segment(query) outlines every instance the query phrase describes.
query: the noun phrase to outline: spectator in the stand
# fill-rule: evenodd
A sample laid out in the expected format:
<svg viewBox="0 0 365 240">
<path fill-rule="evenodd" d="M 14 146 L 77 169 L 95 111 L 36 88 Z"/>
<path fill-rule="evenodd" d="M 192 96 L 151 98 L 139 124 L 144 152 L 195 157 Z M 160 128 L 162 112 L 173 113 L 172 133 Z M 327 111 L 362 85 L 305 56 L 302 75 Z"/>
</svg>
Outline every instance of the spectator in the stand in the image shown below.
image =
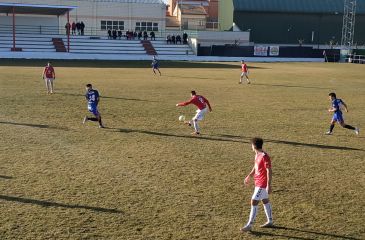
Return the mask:
<svg viewBox="0 0 365 240">
<path fill-rule="evenodd" d="M 110 28 L 108 30 L 108 39 L 112 39 L 112 32 Z"/>
<path fill-rule="evenodd" d="M 148 34 L 146 30 L 143 32 L 143 36 L 144 40 L 148 40 Z"/>
<path fill-rule="evenodd" d="M 171 40 L 172 44 L 176 44 L 176 38 L 174 34 L 173 34 L 171 38 Z"/>
<path fill-rule="evenodd" d="M 81 33 L 81 29 L 80 22 L 77 22 L 76 25 L 76 27 L 78 35 L 82 34 Z"/>
<path fill-rule="evenodd" d="M 122 32 L 121 29 L 118 29 L 117 35 L 118 33 L 118 39 L 120 40 L 122 36 Z"/>
<path fill-rule="evenodd" d="M 142 36 L 142 32 L 140 30 L 138 33 L 138 40 L 141 40 Z"/>
<path fill-rule="evenodd" d="M 71 25 L 68 21 L 65 26 L 66 31 L 66 35 L 69 35 L 70 33 Z"/>
<path fill-rule="evenodd" d="M 81 21 L 80 26 L 81 31 L 81 35 L 84 35 L 85 23 L 84 25 L 83 21 Z"/>
<path fill-rule="evenodd" d="M 182 42 L 181 41 L 181 37 L 182 36 L 178 35 L 176 37 L 176 45 L 179 41 L 180 45 Z"/>
<path fill-rule="evenodd" d="M 133 39 L 136 39 L 138 35 L 136 31 L 133 33 Z"/>
<path fill-rule="evenodd" d="M 75 35 L 76 33 L 76 24 L 74 21 L 71 26 L 72 31 L 72 35 Z"/>
<path fill-rule="evenodd" d="M 116 29 L 113 29 L 112 33 L 113 39 L 117 39 L 117 33 Z"/>
<path fill-rule="evenodd" d="M 171 44 L 171 36 L 169 35 L 167 35 L 166 40 L 167 44 Z"/>
<path fill-rule="evenodd" d="M 188 42 L 188 35 L 185 31 L 183 34 L 183 44 L 187 44 Z"/>
<path fill-rule="evenodd" d="M 151 42 L 152 40 L 156 40 L 155 35 L 155 34 L 152 30 L 150 33 Z"/>
</svg>

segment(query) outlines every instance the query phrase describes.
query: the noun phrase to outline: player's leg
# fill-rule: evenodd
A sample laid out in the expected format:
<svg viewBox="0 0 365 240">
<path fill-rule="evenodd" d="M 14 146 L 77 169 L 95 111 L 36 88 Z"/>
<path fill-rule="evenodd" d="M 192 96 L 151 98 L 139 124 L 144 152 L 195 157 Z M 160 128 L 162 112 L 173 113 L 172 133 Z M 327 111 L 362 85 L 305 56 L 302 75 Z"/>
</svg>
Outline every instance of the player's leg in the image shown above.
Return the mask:
<svg viewBox="0 0 365 240">
<path fill-rule="evenodd" d="M 55 79 L 51 78 L 49 79 L 50 85 L 50 93 L 53 94 L 54 92 L 54 85 L 53 80 Z"/>
<path fill-rule="evenodd" d="M 244 72 L 244 74 L 246 78 L 247 83 L 250 84 L 250 80 L 249 79 L 247 71 L 245 74 Z"/>
<path fill-rule="evenodd" d="M 254 223 L 257 214 L 259 201 L 262 199 L 261 196 L 263 192 L 265 189 L 257 187 L 255 187 L 254 193 L 253 193 L 251 201 L 251 208 L 250 212 L 249 219 L 246 225 L 239 230 L 244 231 L 251 231 L 253 223 Z"/>
<path fill-rule="evenodd" d="M 161 69 L 157 68 L 158 72 L 159 72 L 160 76 L 162 75 L 160 70 Z"/>
<path fill-rule="evenodd" d="M 332 135 L 333 130 L 335 126 L 336 121 L 337 123 L 337 118 L 335 114 L 334 115 L 331 121 L 329 131 L 325 133 L 327 134 L 325 135 Z"/>
<path fill-rule="evenodd" d="M 260 226 L 262 227 L 271 227 L 273 226 L 272 211 L 272 207 L 270 202 L 268 198 L 268 197 L 262 200 L 264 208 L 265 213 L 267 218 L 267 222 L 264 224 Z"/>
<path fill-rule="evenodd" d="M 98 113 L 97 118 L 97 119 L 99 123 L 99 128 L 104 128 L 101 117 L 100 113 Z"/>
<path fill-rule="evenodd" d="M 191 134 L 198 135 L 200 134 L 200 128 L 198 123 L 198 119 L 193 119 L 193 123 L 194 129 L 195 131 Z"/>
<path fill-rule="evenodd" d="M 49 79 L 47 78 L 44 79 L 45 81 L 47 93 L 48 95 L 50 93 L 50 89 L 49 84 L 50 86 Z"/>
<path fill-rule="evenodd" d="M 359 134 L 359 129 L 356 127 L 354 127 L 345 123 L 343 119 L 340 121 L 339 120 L 340 125 L 344 128 L 352 130 L 354 130 L 356 134 Z"/>
<path fill-rule="evenodd" d="M 240 76 L 239 84 L 243 83 L 242 82 L 243 77 L 244 73 L 242 72 Z"/>
</svg>

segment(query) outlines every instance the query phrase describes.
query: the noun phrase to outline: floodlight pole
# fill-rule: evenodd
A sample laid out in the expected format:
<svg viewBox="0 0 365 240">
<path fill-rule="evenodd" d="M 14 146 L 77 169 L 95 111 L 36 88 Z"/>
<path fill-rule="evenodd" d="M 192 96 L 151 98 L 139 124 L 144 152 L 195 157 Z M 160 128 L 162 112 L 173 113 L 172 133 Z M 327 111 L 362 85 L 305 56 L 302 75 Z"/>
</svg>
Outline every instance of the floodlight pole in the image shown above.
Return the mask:
<svg viewBox="0 0 365 240">
<path fill-rule="evenodd" d="M 66 29 L 67 35 L 67 52 L 70 52 L 70 36 L 71 26 L 69 22 L 70 18 L 69 20 L 69 9 L 67 12 L 67 22 L 66 27 L 67 25 Z"/>
<path fill-rule="evenodd" d="M 12 25 L 13 29 L 13 47 L 12 51 L 15 51 L 16 46 L 16 42 L 15 29 L 15 8 L 13 5 L 12 10 L 12 17 L 13 27 Z"/>
</svg>

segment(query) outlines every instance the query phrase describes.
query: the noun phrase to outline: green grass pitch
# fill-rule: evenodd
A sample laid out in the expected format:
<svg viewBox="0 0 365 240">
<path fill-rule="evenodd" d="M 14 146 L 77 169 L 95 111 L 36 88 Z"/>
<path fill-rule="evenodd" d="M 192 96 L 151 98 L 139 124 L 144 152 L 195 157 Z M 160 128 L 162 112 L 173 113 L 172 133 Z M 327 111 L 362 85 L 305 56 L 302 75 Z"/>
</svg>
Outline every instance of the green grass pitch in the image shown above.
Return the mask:
<svg viewBox="0 0 365 240">
<path fill-rule="evenodd" d="M 365 185 L 365 134 L 365 85 L 365 66 L 333 63 L 249 63 L 252 85 L 239 84 L 240 63 L 209 63 L 161 62 L 162 77 L 153 75 L 149 62 L 54 62 L 57 78 L 55 82 L 56 95 L 47 95 L 41 77 L 43 61 L 2 61 L 0 68 L 0 239 L 271 239 L 364 239 Z M 265 139 L 264 149 L 272 156 L 273 172 L 273 193 L 270 197 L 273 205 L 273 216 L 277 229 L 259 229 L 259 225 L 266 220 L 261 204 L 253 233 L 240 233 L 239 228 L 246 223 L 250 209 L 249 202 L 254 186 L 244 187 L 243 180 L 252 167 L 254 155 L 248 142 L 257 135 Z M 195 114 L 195 107 L 176 108 L 175 104 L 188 99 L 193 88 L 211 102 L 213 109 L 201 123 L 202 137 L 190 137 L 192 130 L 177 120 L 182 114 L 190 118 Z M 332 90 L 349 105 L 349 113 L 344 114 L 347 123 L 360 127 L 360 135 L 356 136 L 353 131 L 336 126 L 333 136 L 325 136 L 331 117 L 327 110 L 330 106 L 328 95 Z M 88 112 L 83 95 L 86 83 L 92 83 L 102 96 L 99 107 L 106 129 L 99 129 L 96 123 L 81 124 L 83 118 Z"/>
</svg>

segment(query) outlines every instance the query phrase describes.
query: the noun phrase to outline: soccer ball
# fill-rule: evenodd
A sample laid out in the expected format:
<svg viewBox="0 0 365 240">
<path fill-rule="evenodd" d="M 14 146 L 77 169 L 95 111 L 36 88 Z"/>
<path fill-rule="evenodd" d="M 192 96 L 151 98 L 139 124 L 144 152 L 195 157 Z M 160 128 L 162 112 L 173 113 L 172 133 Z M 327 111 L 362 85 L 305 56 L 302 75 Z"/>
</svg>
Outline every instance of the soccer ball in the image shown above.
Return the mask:
<svg viewBox="0 0 365 240">
<path fill-rule="evenodd" d="M 184 121 L 185 120 L 185 116 L 184 115 L 180 115 L 178 119 L 180 120 L 178 121 Z"/>
</svg>

